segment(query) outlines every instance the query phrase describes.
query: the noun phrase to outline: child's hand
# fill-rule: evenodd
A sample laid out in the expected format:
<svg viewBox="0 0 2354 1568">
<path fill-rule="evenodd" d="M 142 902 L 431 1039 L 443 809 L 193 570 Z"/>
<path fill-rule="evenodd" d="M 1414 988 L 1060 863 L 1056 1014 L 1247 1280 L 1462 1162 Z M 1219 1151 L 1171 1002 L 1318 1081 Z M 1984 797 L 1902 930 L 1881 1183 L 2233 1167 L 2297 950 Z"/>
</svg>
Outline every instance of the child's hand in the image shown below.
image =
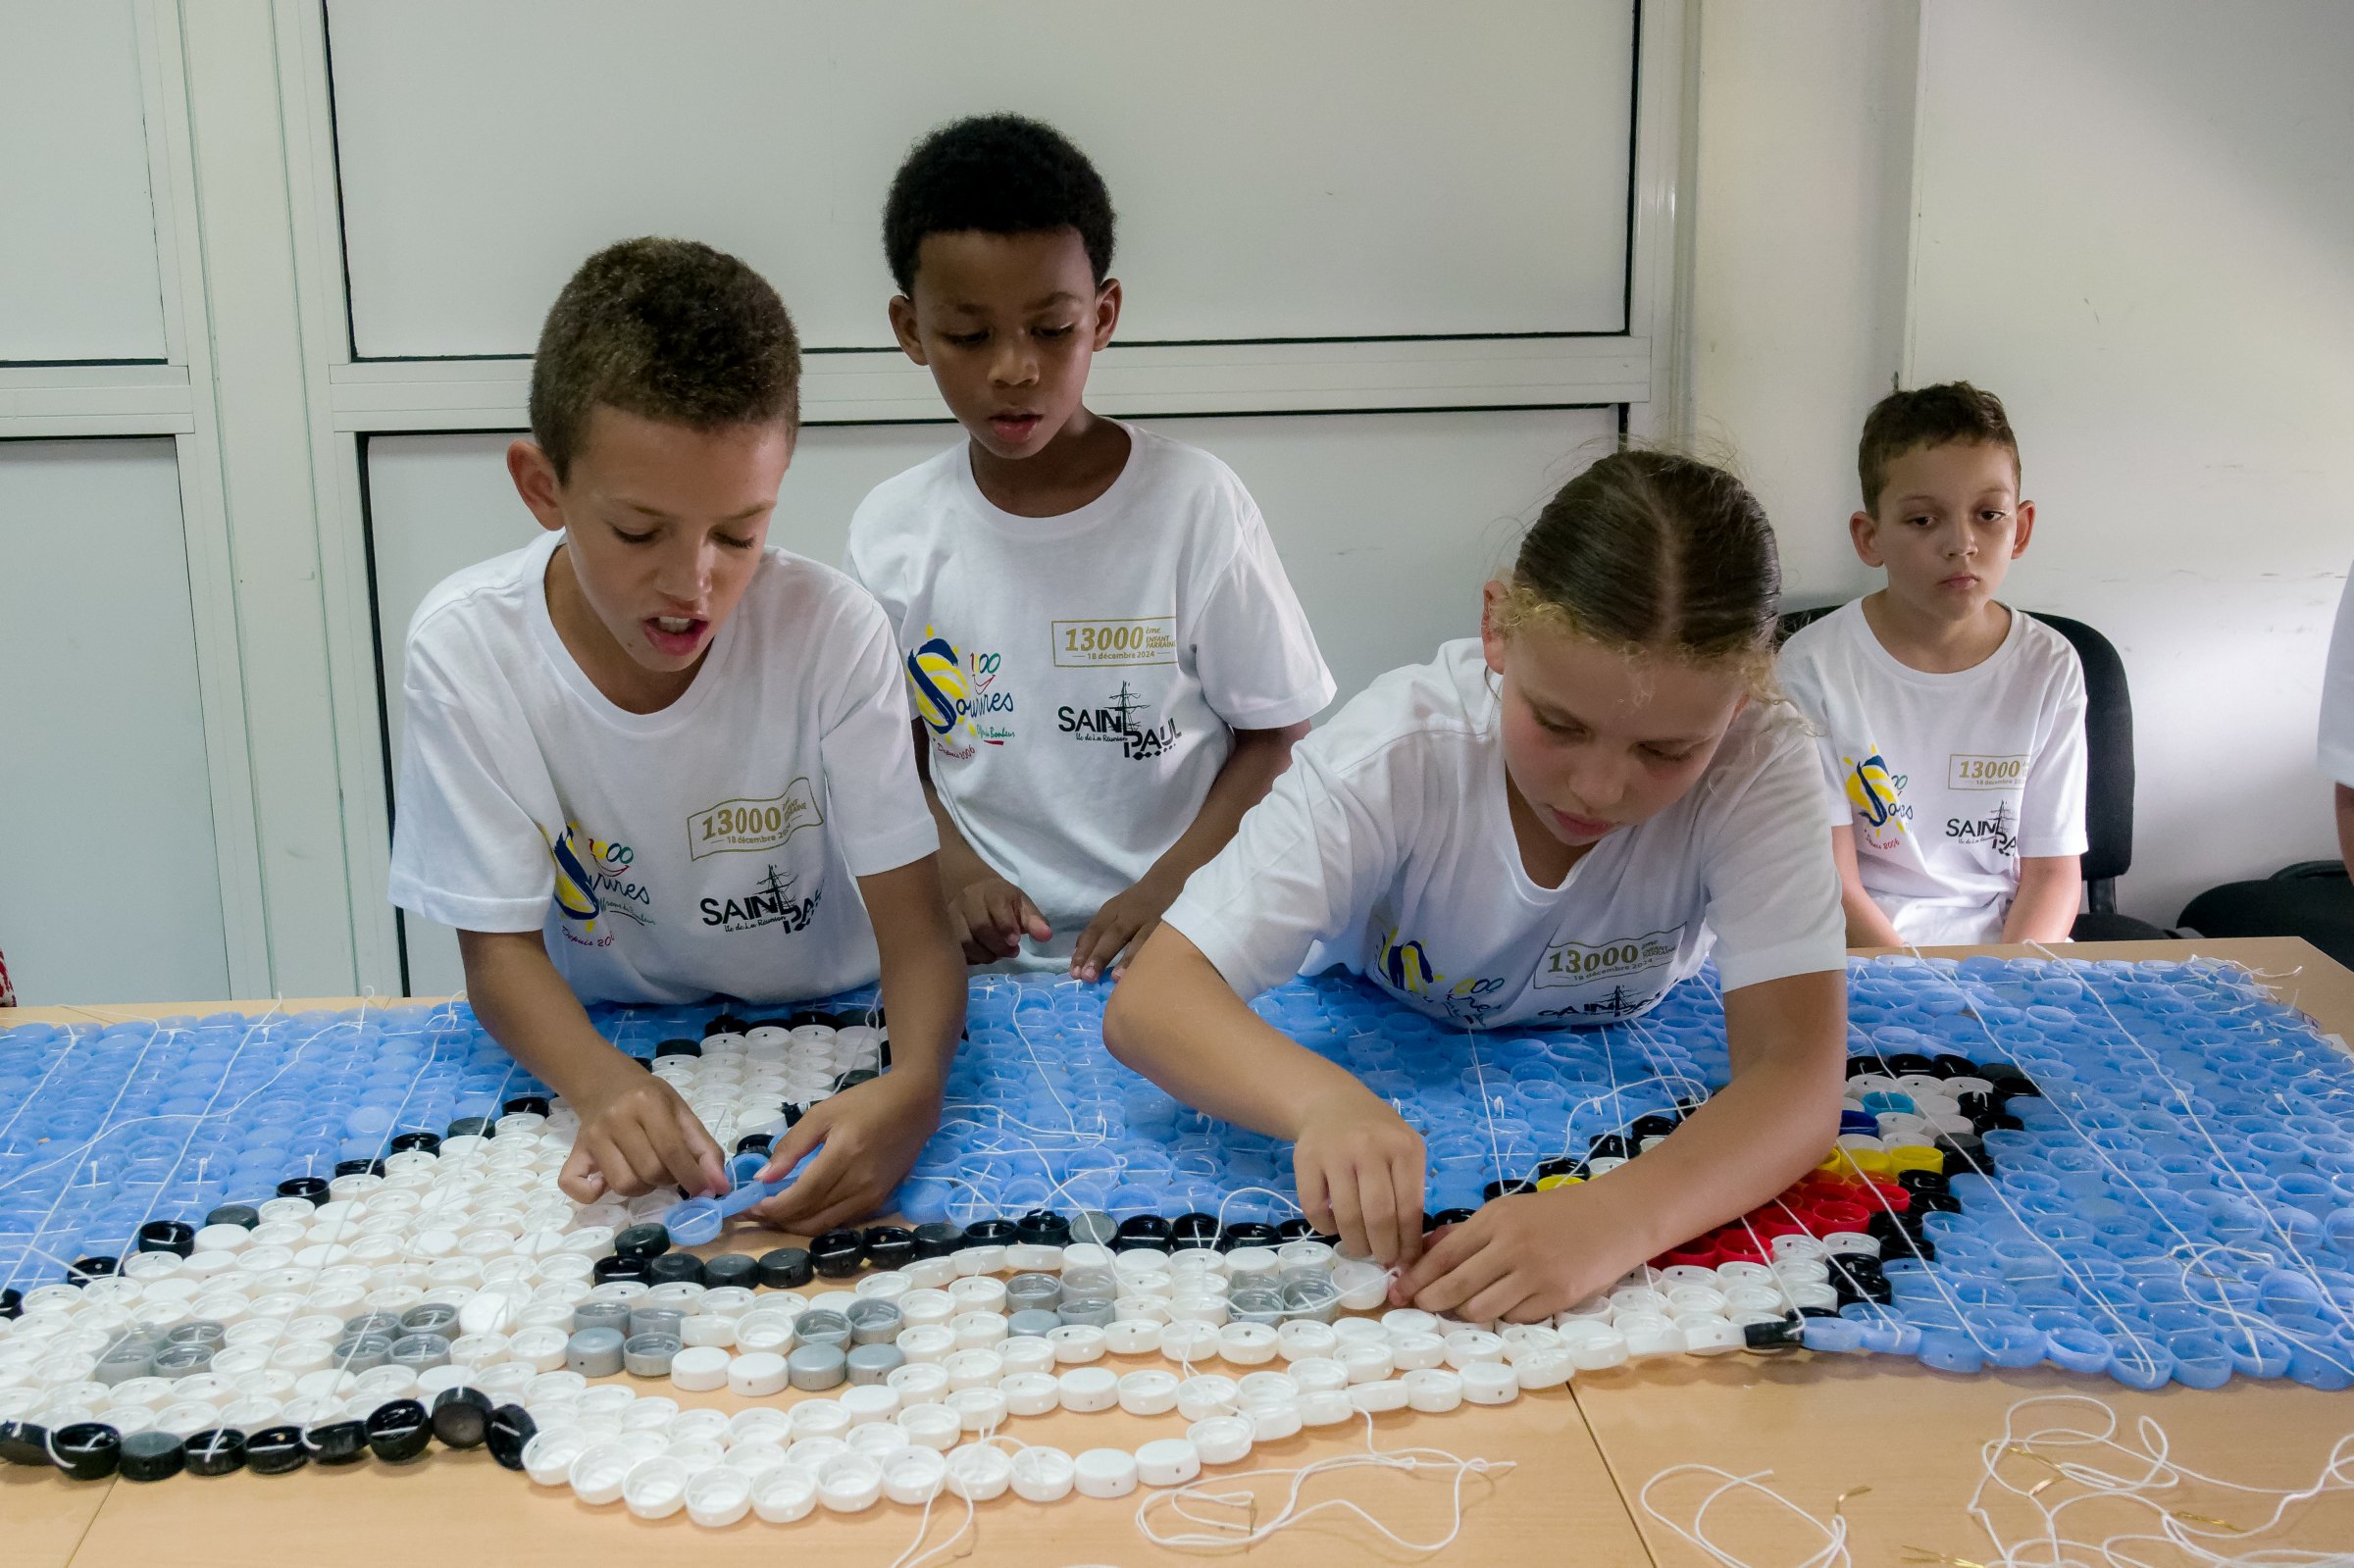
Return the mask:
<svg viewBox="0 0 2354 1568">
<path fill-rule="evenodd" d="M 1605 1180 L 1489 1201 L 1471 1219 L 1441 1233 L 1416 1266 L 1393 1285 L 1392 1301 L 1475 1322 L 1537 1322 L 1612 1286 L 1629 1269 L 1652 1255 L 1648 1231 Z"/>
<path fill-rule="evenodd" d="M 1149 876 L 1103 904 L 1077 940 L 1070 972 L 1081 981 L 1094 982 L 1108 970 L 1115 980 L 1153 930 L 1183 885 L 1164 887 Z"/>
<path fill-rule="evenodd" d="M 938 1124 L 943 1090 L 940 1080 L 901 1067 L 817 1103 L 773 1146 L 772 1157 L 758 1179 L 769 1182 L 789 1173 L 812 1147 L 824 1146 L 787 1189 L 749 1212 L 772 1227 L 812 1235 L 872 1214 L 884 1205 Z"/>
<path fill-rule="evenodd" d="M 1002 878 L 988 873 L 963 885 L 947 901 L 951 924 L 969 964 L 985 964 L 1015 955 L 1023 934 L 1040 942 L 1051 939 L 1052 930 L 1025 891 Z"/>
<path fill-rule="evenodd" d="M 1334 1099 L 1311 1108 L 1303 1116 L 1294 1153 L 1297 1187 L 1305 1217 L 1322 1232 L 1340 1235 L 1347 1252 L 1371 1256 L 1385 1265 L 1409 1265 L 1421 1251 L 1425 1154 L 1420 1138 L 1390 1106 L 1359 1086 L 1353 1085 Z"/>
<path fill-rule="evenodd" d="M 589 1203 L 609 1195 L 629 1197 L 674 1183 L 691 1195 L 725 1189 L 725 1156 L 708 1131 L 672 1087 L 629 1058 L 614 1052 L 612 1062 L 601 1067 L 585 1095 L 569 1095 L 583 1125 L 559 1177 L 559 1189 L 578 1202 Z"/>
</svg>

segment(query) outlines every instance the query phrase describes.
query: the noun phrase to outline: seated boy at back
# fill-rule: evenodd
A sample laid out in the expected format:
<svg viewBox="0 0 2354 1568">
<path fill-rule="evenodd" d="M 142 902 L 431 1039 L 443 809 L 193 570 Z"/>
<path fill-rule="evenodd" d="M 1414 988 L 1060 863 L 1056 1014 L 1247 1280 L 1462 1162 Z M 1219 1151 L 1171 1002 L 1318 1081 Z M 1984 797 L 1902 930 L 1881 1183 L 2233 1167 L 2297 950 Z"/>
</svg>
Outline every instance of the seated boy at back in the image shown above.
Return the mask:
<svg viewBox="0 0 2354 1568">
<path fill-rule="evenodd" d="M 455 574 L 425 598 L 407 632 L 404 742 L 389 894 L 399 906 L 458 929 L 470 998 L 486 1030 L 575 1108 L 583 1126 L 560 1185 L 580 1202 L 676 1184 L 692 1193 L 724 1187 L 723 1151 L 674 1089 L 596 1035 L 583 1001 L 685 1003 L 717 993 L 758 1000 L 813 997 L 881 979 L 895 1065 L 879 1078 L 821 1102 L 777 1143 L 769 1176 L 825 1147 L 762 1217 L 810 1232 L 870 1212 L 887 1196 L 936 1124 L 947 1064 L 961 1028 L 965 980 L 939 888 L 935 834 L 906 749 L 907 712 L 890 629 L 873 600 L 838 572 L 766 543 L 797 430 L 798 344 L 783 303 L 744 263 L 695 243 L 652 238 L 622 242 L 587 260 L 550 309 L 532 369 L 530 436 L 510 446 L 507 467 L 523 500 L 547 532 L 534 544 Z"/>
<path fill-rule="evenodd" d="M 1292 745 L 1336 689 L 1254 503 L 1233 472 L 1207 453 L 1090 412 L 1082 400 L 1092 356 L 1111 341 L 1121 307 L 1120 284 L 1108 278 L 1114 220 L 1105 185 L 1081 152 L 1049 126 L 1009 115 L 955 122 L 921 140 L 900 167 L 886 202 L 884 245 L 899 290 L 889 316 L 902 350 L 929 370 L 967 438 L 874 489 L 851 523 L 847 569 L 880 598 L 896 630 L 919 720 L 915 740 L 940 832 L 946 891 L 968 960 L 1064 968 L 1087 981 L 1119 969 L 1197 868 L 1215 854 L 1288 763 Z"/>
<path fill-rule="evenodd" d="M 1868 415 L 1858 454 L 1864 505 L 1849 521 L 1858 557 L 1886 573 L 1886 585 L 1802 629 L 1781 651 L 1781 677 L 1792 698 L 1817 730 L 1832 793 L 1830 812 L 1851 945 L 1962 944 L 2067 940 L 2077 913 L 2085 837 L 2085 691 L 2077 655 L 2061 633 L 1995 599 L 2009 564 L 2028 547 L 2035 507 L 2021 498 L 2018 446 L 1999 398 L 1962 381 L 1889 394 Z"/>
</svg>

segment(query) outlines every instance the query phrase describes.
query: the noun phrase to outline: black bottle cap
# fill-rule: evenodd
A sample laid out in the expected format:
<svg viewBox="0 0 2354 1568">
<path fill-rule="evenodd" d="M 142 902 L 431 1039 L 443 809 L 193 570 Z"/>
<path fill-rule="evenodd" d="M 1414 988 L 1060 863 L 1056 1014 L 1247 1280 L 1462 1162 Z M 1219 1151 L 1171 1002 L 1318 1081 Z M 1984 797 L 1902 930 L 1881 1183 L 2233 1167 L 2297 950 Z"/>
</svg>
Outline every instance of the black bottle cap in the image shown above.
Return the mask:
<svg viewBox="0 0 2354 1568">
<path fill-rule="evenodd" d="M 770 1289 L 791 1290 L 808 1284 L 813 1277 L 813 1264 L 808 1250 L 796 1247 L 781 1247 L 762 1254 L 756 1263 L 759 1285 Z"/>
<path fill-rule="evenodd" d="M 978 1221 L 965 1228 L 965 1244 L 969 1246 L 1010 1244 L 1019 1239 L 1017 1229 L 1011 1221 L 999 1217 Z"/>
<path fill-rule="evenodd" d="M 1752 1351 L 1780 1351 L 1800 1348 L 1803 1344 L 1802 1319 L 1795 1315 L 1787 1315 L 1769 1321 L 1750 1323 L 1743 1328 L 1745 1346 Z"/>
<path fill-rule="evenodd" d="M 1072 1233 L 1070 1223 L 1064 1216 L 1049 1209 L 1040 1208 L 1025 1213 L 1015 1221 L 1015 1235 L 1018 1241 L 1027 1244 L 1062 1246 L 1069 1244 Z"/>
<path fill-rule="evenodd" d="M 142 1252 L 171 1252 L 182 1257 L 190 1255 L 193 1250 L 194 1228 L 184 1222 L 176 1220 L 157 1220 L 141 1224 L 135 1234 L 135 1250 Z"/>
<path fill-rule="evenodd" d="M 1923 1169 L 1912 1169 L 1897 1173 L 1896 1184 L 1915 1195 L 1932 1192 L 1946 1192 L 1949 1189 L 1947 1178 L 1940 1172 Z"/>
<path fill-rule="evenodd" d="M 379 1459 L 388 1463 L 403 1463 L 418 1459 L 426 1450 L 434 1435 L 430 1418 L 423 1402 L 405 1397 L 380 1405 L 370 1414 L 365 1424 L 367 1445 Z"/>
<path fill-rule="evenodd" d="M 1936 1059 L 1924 1053 L 1913 1052 L 1899 1052 L 1888 1055 L 1885 1059 L 1890 1076 L 1898 1077 L 1932 1074 Z"/>
<path fill-rule="evenodd" d="M 856 1230 L 835 1229 L 816 1237 L 810 1243 L 809 1254 L 818 1277 L 834 1280 L 846 1279 L 857 1274 L 864 1260 L 862 1238 Z"/>
<path fill-rule="evenodd" d="M 613 1252 L 618 1257 L 648 1259 L 662 1255 L 670 1249 L 671 1239 L 663 1225 L 648 1222 L 632 1225 L 619 1232 L 613 1239 Z"/>
<path fill-rule="evenodd" d="M 440 1143 L 440 1136 L 428 1132 L 411 1132 L 395 1136 L 387 1145 L 389 1153 L 416 1151 L 437 1153 Z"/>
<path fill-rule="evenodd" d="M 841 1074 L 835 1082 L 835 1091 L 838 1093 L 875 1080 L 880 1076 L 877 1071 L 869 1069 L 857 1069 Z"/>
<path fill-rule="evenodd" d="M 1863 1054 L 1850 1056 L 1845 1065 L 1844 1076 L 1851 1079 L 1866 1074 L 1885 1074 L 1885 1064 L 1877 1055 Z"/>
<path fill-rule="evenodd" d="M 1474 1209 L 1458 1207 L 1440 1211 L 1428 1217 L 1429 1221 L 1426 1232 L 1463 1223 L 1473 1218 L 1476 1213 Z"/>
<path fill-rule="evenodd" d="M 774 1136 L 764 1133 L 746 1134 L 737 1141 L 735 1152 L 739 1154 L 756 1152 L 764 1156 L 772 1152 L 774 1143 Z"/>
<path fill-rule="evenodd" d="M 91 1421 L 76 1423 L 51 1433 L 48 1440 L 48 1451 L 52 1462 L 71 1479 L 86 1481 L 103 1479 L 117 1472 L 123 1441 L 117 1429 L 105 1423 Z"/>
<path fill-rule="evenodd" d="M 370 1175 L 381 1176 L 384 1174 L 384 1168 L 382 1160 L 360 1157 L 337 1161 L 332 1170 L 334 1177 L 358 1175 Z"/>
<path fill-rule="evenodd" d="M 780 1015 L 754 1018 L 747 1021 L 744 1027 L 746 1031 L 765 1028 L 790 1029 L 793 1025 L 788 1017 Z"/>
<path fill-rule="evenodd" d="M 1111 1246 L 1116 1253 L 1143 1248 L 1166 1248 L 1170 1239 L 1171 1226 L 1168 1220 L 1156 1215 L 1146 1214 L 1133 1216 L 1121 1223 Z"/>
<path fill-rule="evenodd" d="M 95 1255 L 76 1260 L 68 1269 L 66 1283 L 77 1286 L 84 1285 L 93 1279 L 115 1276 L 119 1271 L 119 1260 L 114 1256 Z"/>
<path fill-rule="evenodd" d="M 1702 1108 L 1707 1102 L 1707 1095 L 1686 1094 L 1675 1097 L 1671 1103 L 1678 1117 L 1683 1118 L 1688 1117 Z"/>
<path fill-rule="evenodd" d="M 1179 1215 L 1171 1224 L 1170 1235 L 1172 1249 L 1211 1249 L 1216 1246 L 1220 1232 L 1219 1222 L 1214 1214 L 1195 1211 Z"/>
<path fill-rule="evenodd" d="M 208 1225 L 236 1225 L 249 1230 L 255 1228 L 261 1222 L 257 1207 L 241 1203 L 228 1203 L 217 1206 L 207 1214 L 204 1223 Z"/>
<path fill-rule="evenodd" d="M 442 1391 L 433 1401 L 430 1421 L 435 1437 L 445 1445 L 455 1449 L 472 1449 L 485 1442 L 493 1407 L 488 1395 L 467 1385 Z"/>
<path fill-rule="evenodd" d="M 653 1062 L 651 1057 L 631 1055 L 629 1059 L 650 1074 L 653 1069 Z"/>
<path fill-rule="evenodd" d="M 647 1281 L 650 1276 L 650 1261 L 644 1258 L 610 1255 L 596 1261 L 592 1268 L 592 1277 L 595 1283 L 602 1284 L 617 1280 L 634 1281 Z"/>
<path fill-rule="evenodd" d="M 862 1244 L 865 1257 L 876 1269 L 897 1269 L 905 1266 L 915 1255 L 914 1234 L 904 1227 L 882 1225 L 866 1228 L 862 1234 Z"/>
<path fill-rule="evenodd" d="M 704 1265 L 700 1259 L 691 1252 L 669 1252 L 649 1260 L 647 1280 L 654 1285 L 674 1283 L 706 1284 Z"/>
<path fill-rule="evenodd" d="M 316 1206 L 325 1204 L 329 1196 L 328 1179 L 315 1176 L 297 1176 L 279 1182 L 276 1190 L 279 1196 L 303 1198 Z"/>
<path fill-rule="evenodd" d="M 919 1225 L 913 1232 L 914 1257 L 926 1259 L 947 1256 L 964 1244 L 964 1233 L 961 1227 L 949 1222 L 939 1221 Z"/>
<path fill-rule="evenodd" d="M 880 1068 L 884 1070 L 890 1069 L 893 1064 L 893 1053 L 891 1040 L 887 1037 L 878 1043 L 878 1060 Z"/>
<path fill-rule="evenodd" d="M 1589 1149 L 1589 1158 L 1632 1158 L 1637 1150 L 1621 1134 L 1604 1134 L 1592 1139 Z"/>
<path fill-rule="evenodd" d="M 13 1288 L 0 1288 L 0 1319 L 16 1319 L 22 1315 L 22 1295 L 19 1290 Z"/>
<path fill-rule="evenodd" d="M 1581 1162 L 1567 1157 L 1556 1157 L 1541 1162 L 1536 1168 L 1535 1175 L 1539 1180 L 1556 1177 L 1564 1177 L 1580 1173 Z"/>
<path fill-rule="evenodd" d="M 1916 1191 L 1909 1212 L 1913 1214 L 1922 1214 L 1938 1212 L 1960 1212 L 1963 1206 L 1960 1198 L 1949 1191 L 1943 1190 Z"/>
<path fill-rule="evenodd" d="M 498 1406 L 492 1413 L 486 1433 L 486 1442 L 494 1460 L 509 1471 L 522 1471 L 524 1449 L 537 1433 L 536 1422 L 521 1405 L 509 1403 Z"/>
<path fill-rule="evenodd" d="M 1114 1217 L 1100 1210 L 1083 1210 L 1071 1217 L 1071 1241 L 1107 1246 L 1116 1236 L 1118 1223 Z"/>
<path fill-rule="evenodd" d="M 835 1027 L 832 1014 L 810 1009 L 802 1009 L 793 1013 L 785 1020 L 783 1026 L 789 1030 L 813 1026 Z"/>
<path fill-rule="evenodd" d="M 1274 1228 L 1278 1241 L 1285 1242 L 1309 1239 L 1315 1234 L 1313 1225 L 1304 1216 L 1295 1216 L 1282 1222 Z"/>
<path fill-rule="evenodd" d="M 278 1425 L 254 1432 L 245 1440 L 244 1454 L 246 1467 L 259 1474 L 274 1475 L 288 1473 L 301 1468 L 308 1462 L 309 1456 L 301 1429 L 290 1425 Z"/>
<path fill-rule="evenodd" d="M 1965 1057 L 1955 1054 L 1935 1056 L 1930 1069 L 1931 1075 L 1940 1079 L 1947 1079 L 1965 1076 L 1976 1076 L 1974 1065 Z"/>
<path fill-rule="evenodd" d="M 786 1131 L 791 1131 L 807 1113 L 808 1105 L 791 1102 L 781 1103 L 779 1114 L 785 1125 Z"/>
<path fill-rule="evenodd" d="M 723 1012 L 710 1019 L 704 1027 L 704 1038 L 721 1034 L 742 1034 L 748 1026 L 744 1020 L 730 1013 Z"/>
<path fill-rule="evenodd" d="M 552 1115 L 552 1102 L 548 1096 L 537 1093 L 525 1093 L 510 1097 L 502 1103 L 502 1114 L 533 1114 L 544 1117 Z"/>
<path fill-rule="evenodd" d="M 676 1037 L 658 1041 L 653 1050 L 653 1058 L 684 1057 L 696 1058 L 702 1056 L 702 1046 L 699 1040 Z"/>
<path fill-rule="evenodd" d="M 1801 1318 L 1835 1318 L 1839 1316 L 1837 1308 L 1824 1306 L 1807 1306 L 1798 1309 Z"/>
<path fill-rule="evenodd" d="M 455 1119 L 448 1124 L 444 1135 L 449 1138 L 468 1137 L 489 1138 L 495 1136 L 491 1118 L 481 1116 L 470 1116 Z"/>
<path fill-rule="evenodd" d="M 1660 1113 L 1651 1113 L 1637 1118 L 1628 1129 L 1628 1136 L 1636 1140 L 1668 1135 L 1680 1124 L 1680 1118 Z"/>
<path fill-rule="evenodd" d="M 1536 1189 L 1534 1183 L 1526 1180 L 1504 1181 L 1500 1180 L 1488 1183 L 1483 1189 L 1483 1201 L 1494 1201 L 1500 1198 L 1533 1193 Z"/>
<path fill-rule="evenodd" d="M 190 1436 L 183 1444 L 186 1471 L 190 1474 L 203 1477 L 226 1475 L 243 1467 L 246 1460 L 246 1440 L 243 1433 L 234 1428 L 206 1429 Z"/>
<path fill-rule="evenodd" d="M 47 1467 L 50 1463 L 47 1451 L 48 1429 L 37 1423 L 18 1420 L 0 1421 L 0 1461 L 16 1465 Z"/>
<path fill-rule="evenodd" d="M 703 1283 L 714 1289 L 732 1287 L 750 1288 L 758 1284 L 758 1261 L 749 1254 L 728 1253 L 703 1260 Z"/>
<path fill-rule="evenodd" d="M 1245 1246 L 1263 1247 L 1277 1245 L 1280 1239 L 1277 1228 L 1263 1222 L 1239 1221 L 1228 1224 L 1222 1228 L 1218 1243 L 1220 1250 L 1229 1251 Z"/>
<path fill-rule="evenodd" d="M 304 1431 L 304 1442 L 315 1462 L 325 1467 L 354 1463 L 369 1451 L 367 1423 L 355 1417 L 314 1424 Z"/>
</svg>

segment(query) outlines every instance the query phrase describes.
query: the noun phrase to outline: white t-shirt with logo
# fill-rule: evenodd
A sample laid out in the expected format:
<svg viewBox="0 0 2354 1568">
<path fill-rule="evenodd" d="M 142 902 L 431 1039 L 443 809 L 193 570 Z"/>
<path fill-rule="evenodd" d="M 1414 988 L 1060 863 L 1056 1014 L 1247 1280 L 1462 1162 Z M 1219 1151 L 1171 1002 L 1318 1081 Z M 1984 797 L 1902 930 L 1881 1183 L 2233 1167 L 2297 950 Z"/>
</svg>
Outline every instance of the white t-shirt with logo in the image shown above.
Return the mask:
<svg viewBox="0 0 2354 1568">
<path fill-rule="evenodd" d="M 762 1001 L 818 996 L 875 980 L 878 950 L 854 880 L 931 855 L 938 839 L 909 752 L 906 702 L 889 627 L 873 600 L 837 570 L 770 547 L 685 694 L 658 713 L 633 714 L 607 700 L 565 648 L 548 613 L 543 578 L 561 535 L 552 534 L 448 578 L 422 602 L 407 632 L 405 714 L 389 891 L 393 903 L 434 921 L 480 933 L 541 930 L 558 972 L 583 999 L 681 1003 L 716 993 Z"/>
<path fill-rule="evenodd" d="M 1817 730 L 1832 824 L 1853 826 L 1863 886 L 1910 944 L 1970 944 L 1997 941 L 2018 886 L 2021 857 L 2080 855 L 2085 849 L 2085 691 L 2078 656 L 2061 632 L 2016 610 L 2004 640 L 1990 657 L 1965 672 L 1925 673 L 1902 664 L 1879 642 L 1857 600 L 1800 630 L 1782 649 L 1779 673 L 1787 691 Z"/>
<path fill-rule="evenodd" d="M 1065 963 L 1079 933 L 1107 900 L 1131 886 L 1193 822 L 1232 748 L 1232 731 L 1280 728 L 1308 719 L 1329 702 L 1336 688 L 1255 504 L 1228 466 L 1199 449 L 1124 425 L 1132 446 L 1120 475 L 1099 499 L 1058 517 L 1027 518 L 1000 511 L 980 492 L 963 443 L 883 483 L 862 502 L 851 524 L 846 568 L 879 598 L 896 631 L 915 712 L 930 733 L 933 786 L 968 843 L 994 870 L 1028 892 L 1055 932 L 1051 943 L 1024 945 L 1029 964 Z"/>
<path fill-rule="evenodd" d="M 1656 817 L 1602 838 L 1550 889 L 1529 879 L 1510 820 L 1496 696 L 1476 638 L 1444 643 L 1432 663 L 1387 673 L 1296 748 L 1292 765 L 1219 856 L 1196 873 L 1164 918 L 1203 950 L 1236 991 L 1249 998 L 1302 971 L 1343 962 L 1418 1010 L 1460 1026 L 1605 1024 L 1647 1010 L 1713 953 L 1728 990 L 1801 973 L 1841 970 L 1846 960 L 1838 880 L 1819 810 L 1819 772 L 1806 728 L 1784 704 L 1745 707 L 1694 787 Z"/>
<path fill-rule="evenodd" d="M 2342 594 L 2330 642 L 2323 689 L 2319 730 L 2318 760 L 2322 772 L 2335 783 L 2354 787 L 2354 576 Z"/>
</svg>

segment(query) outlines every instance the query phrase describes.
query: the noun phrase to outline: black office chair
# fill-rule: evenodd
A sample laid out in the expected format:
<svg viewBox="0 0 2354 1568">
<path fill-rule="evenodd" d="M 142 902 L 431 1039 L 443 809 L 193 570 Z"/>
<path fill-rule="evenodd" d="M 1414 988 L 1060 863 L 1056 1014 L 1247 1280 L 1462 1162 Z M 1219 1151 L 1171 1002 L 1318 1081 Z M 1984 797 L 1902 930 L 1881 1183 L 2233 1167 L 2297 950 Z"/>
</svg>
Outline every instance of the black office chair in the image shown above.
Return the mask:
<svg viewBox="0 0 2354 1568">
<path fill-rule="evenodd" d="M 2301 936 L 2341 964 L 2354 968 L 2354 885 L 2342 861 L 2323 860 L 2291 864 L 2265 880 L 2228 884 L 2203 891 L 2185 906 L 2178 919 L 2179 926 L 2205 936 Z"/>
<path fill-rule="evenodd" d="M 2071 935 L 2079 941 L 2163 939 L 2173 934 L 2157 926 L 2117 912 L 2116 881 L 2131 867 L 2135 772 L 2130 692 L 2122 659 L 2106 636 L 2082 622 L 2041 613 L 2035 617 L 2070 640 L 2080 660 L 2086 690 L 2086 820 L 2087 849 L 2080 861 L 2088 907 L 2075 921 Z M 1784 612 L 1780 618 L 1781 640 L 1837 606 L 1823 606 Z"/>
</svg>

